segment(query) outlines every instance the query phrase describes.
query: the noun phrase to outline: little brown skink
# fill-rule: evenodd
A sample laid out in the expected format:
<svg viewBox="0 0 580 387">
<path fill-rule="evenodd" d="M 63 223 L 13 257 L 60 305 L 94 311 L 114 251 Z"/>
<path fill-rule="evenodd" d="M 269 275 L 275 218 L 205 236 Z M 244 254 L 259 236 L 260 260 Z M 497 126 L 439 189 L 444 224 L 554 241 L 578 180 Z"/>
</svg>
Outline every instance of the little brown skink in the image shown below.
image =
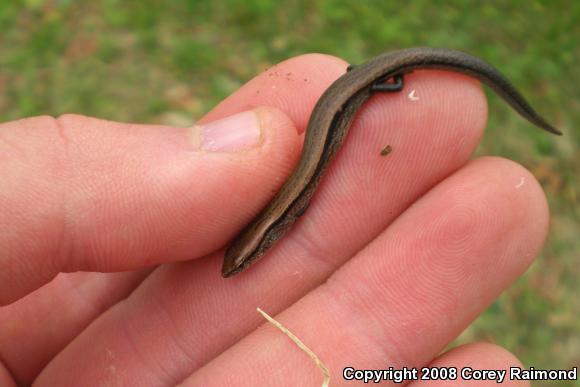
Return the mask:
<svg viewBox="0 0 580 387">
<path fill-rule="evenodd" d="M 306 209 L 326 169 L 340 147 L 359 108 L 375 92 L 400 91 L 403 87 L 403 75 L 417 69 L 440 69 L 463 73 L 478 79 L 489 86 L 522 116 L 535 125 L 554 134 L 561 135 L 561 132 L 549 124 L 539 115 L 532 108 L 510 82 L 492 66 L 482 60 L 455 50 L 435 48 L 411 48 L 391 52 L 378 56 L 359 66 L 352 66 L 325 91 L 318 101 L 311 115 L 306 132 L 302 155 L 297 167 L 273 199 L 250 224 L 243 229 L 226 251 L 222 271 L 223 277 L 228 277 L 240 272 L 258 259 L 279 239 L 283 237 L 297 219 Z"/>
</svg>

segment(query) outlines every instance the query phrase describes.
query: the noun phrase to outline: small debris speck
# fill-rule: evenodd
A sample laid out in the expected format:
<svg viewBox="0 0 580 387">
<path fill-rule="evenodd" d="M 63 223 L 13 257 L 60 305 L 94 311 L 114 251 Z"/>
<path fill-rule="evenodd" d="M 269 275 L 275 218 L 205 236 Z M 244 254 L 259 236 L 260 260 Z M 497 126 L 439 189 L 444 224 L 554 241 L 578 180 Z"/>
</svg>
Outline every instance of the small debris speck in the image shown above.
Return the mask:
<svg viewBox="0 0 580 387">
<path fill-rule="evenodd" d="M 419 97 L 415 95 L 416 91 L 414 90 L 413 90 L 408 94 L 408 98 L 412 101 L 416 101 L 419 100 Z"/>
<path fill-rule="evenodd" d="M 387 145 L 381 149 L 380 154 L 381 156 L 385 156 L 392 152 L 392 147 L 389 145 Z"/>
</svg>

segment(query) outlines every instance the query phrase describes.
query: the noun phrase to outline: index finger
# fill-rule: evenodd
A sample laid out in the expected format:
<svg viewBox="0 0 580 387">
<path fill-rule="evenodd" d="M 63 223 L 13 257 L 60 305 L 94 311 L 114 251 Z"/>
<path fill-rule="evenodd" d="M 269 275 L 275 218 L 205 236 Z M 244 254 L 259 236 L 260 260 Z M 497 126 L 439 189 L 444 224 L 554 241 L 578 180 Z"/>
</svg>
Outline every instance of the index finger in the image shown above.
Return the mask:
<svg viewBox="0 0 580 387">
<path fill-rule="evenodd" d="M 37 373 L 80 332 L 95 318 L 111 306 L 128 296 L 147 271 L 116 275 L 85 273 L 81 276 L 62 274 L 52 281 L 51 286 L 42 288 L 27 297 L 0 310 L 0 332 L 1 340 L 0 356 L 11 368 L 11 373 L 23 384 L 31 383 Z M 197 221 L 187 209 L 183 209 L 182 216 L 189 219 L 178 227 L 166 227 L 157 220 L 149 229 L 165 231 L 173 229 L 188 236 L 180 256 L 169 253 L 161 257 L 165 261 L 194 257 L 222 245 L 251 216 L 263 206 L 283 180 L 284 174 L 289 172 L 299 151 L 299 139 L 289 121 L 283 119 L 279 113 L 276 125 L 269 124 L 272 138 L 275 142 L 244 163 L 232 158 L 228 175 L 239 175 L 240 183 L 237 192 L 244 195 L 243 203 L 232 202 L 232 186 L 221 184 L 215 168 L 208 176 L 213 178 L 216 174 L 216 189 L 208 189 L 207 199 L 215 205 L 206 205 L 205 209 L 212 222 L 220 222 L 225 228 L 213 227 L 214 231 L 230 231 L 208 238 L 211 222 Z M 285 109 L 302 132 L 316 99 L 344 68 L 344 62 L 322 55 L 306 55 L 275 66 L 249 82 L 209 113 L 200 123 L 212 122 L 255 107 L 267 105 Z M 67 116 L 69 123 L 76 120 L 80 133 L 89 128 L 96 141 L 104 141 L 99 125 L 106 125 L 109 130 L 127 130 L 126 125 L 77 116 Z M 58 135 L 52 119 L 44 117 L 13 124 L 15 131 L 4 132 L 15 134 L 21 124 L 31 124 L 38 129 Z M 176 198 L 172 196 L 161 204 L 191 206 L 196 199 L 195 190 L 186 190 L 186 195 Z M 134 132 L 134 141 L 147 143 L 155 148 L 164 141 L 162 132 L 153 142 L 149 135 L 142 139 Z M 34 274 L 38 268 L 28 262 L 41 260 L 43 255 L 25 255 L 26 260 L 19 261 Z M 134 125 L 153 132 L 158 129 L 177 137 L 183 129 Z M 42 196 L 42 200 L 30 200 L 35 204 L 40 203 L 45 205 L 50 202 L 48 195 L 51 191 L 35 189 L 35 193 Z M 192 185 L 197 189 L 208 183 L 208 179 L 200 178 L 181 182 Z M 127 148 L 113 142 L 120 153 L 130 157 L 133 153 Z M 147 256 L 136 254 L 123 257 L 145 263 Z M 34 237 L 38 245 L 38 235 L 22 216 L 23 224 Z M 33 141 L 38 148 L 30 154 L 41 154 L 48 145 Z M 149 152 L 141 152 L 147 164 L 156 161 Z M 80 150 L 88 157 L 98 157 L 86 148 Z M 138 195 L 133 205 L 147 200 L 143 195 Z M 128 213 L 128 226 L 135 220 L 132 213 Z M 30 175 L 22 175 L 22 182 L 30 182 Z M 49 267 L 51 273 L 62 269 L 55 265 Z M 96 181 L 91 173 L 87 175 L 94 186 Z M 5 285 L 10 289 L 9 283 L 0 281 L 0 286 Z M 139 245 L 138 239 L 129 241 L 134 245 Z M 3 210 L 12 210 L 14 206 L 5 206 Z M 124 263 L 113 260 L 109 265 Z M 35 165 L 45 166 L 47 162 L 39 162 Z M 118 181 L 119 186 L 129 181 Z M 108 194 L 102 186 L 102 195 Z M 87 127 L 87 123 L 94 125 L 92 129 Z M 60 238 L 47 238 L 57 242 Z M 0 259 L 11 258 L 5 254 Z M 54 180 L 45 183 L 55 185 Z M 154 238 L 163 239 L 157 233 Z M 0 223 L 7 218 L 0 217 Z M 173 225 L 176 219 L 169 219 Z M 0 270 L 0 276 L 7 273 Z"/>
</svg>

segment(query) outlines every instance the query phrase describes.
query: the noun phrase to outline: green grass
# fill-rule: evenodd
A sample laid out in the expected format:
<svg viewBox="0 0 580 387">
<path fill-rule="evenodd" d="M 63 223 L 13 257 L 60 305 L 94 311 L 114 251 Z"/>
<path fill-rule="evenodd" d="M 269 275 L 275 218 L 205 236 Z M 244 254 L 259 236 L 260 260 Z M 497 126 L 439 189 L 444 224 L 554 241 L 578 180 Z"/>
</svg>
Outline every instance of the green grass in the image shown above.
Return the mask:
<svg viewBox="0 0 580 387">
<path fill-rule="evenodd" d="M 450 47 L 467 51 L 496 64 L 529 98 L 534 106 L 566 132 L 560 140 L 533 129 L 491 95 L 490 124 L 477 154 L 495 154 L 515 159 L 533 171 L 545 188 L 553 216 L 551 235 L 540 260 L 465 333 L 460 341 L 487 339 L 509 347 L 526 365 L 538 368 L 565 368 L 580 364 L 580 301 L 579 293 L 580 213 L 578 208 L 580 121 L 580 1 L 554 1 L 470 2 L 413 1 L 408 3 L 377 1 L 288 1 L 282 6 L 266 0 L 178 1 L 107 0 L 92 2 L 31 0 L 0 2 L 0 112 L 2 121 L 33 115 L 73 112 L 122 121 L 188 125 L 245 82 L 277 61 L 306 52 L 322 52 L 340 56 L 355 64 L 389 49 L 422 45 Z"/>
</svg>

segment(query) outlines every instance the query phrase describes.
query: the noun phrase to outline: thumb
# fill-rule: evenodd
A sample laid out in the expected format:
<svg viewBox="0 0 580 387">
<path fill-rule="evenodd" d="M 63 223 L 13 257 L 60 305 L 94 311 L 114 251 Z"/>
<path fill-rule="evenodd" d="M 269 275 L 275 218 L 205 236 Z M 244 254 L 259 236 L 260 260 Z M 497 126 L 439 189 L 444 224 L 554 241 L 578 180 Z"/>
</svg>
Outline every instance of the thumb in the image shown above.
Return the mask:
<svg viewBox="0 0 580 387">
<path fill-rule="evenodd" d="M 125 124 L 72 115 L 57 118 L 39 117 L 0 124 L 0 224 L 0 305 L 10 303 L 48 282 L 60 272 L 87 271 L 119 271 L 200 257 L 223 246 L 243 224 L 267 202 L 293 167 L 298 156 L 300 139 L 291 121 L 281 112 L 272 108 L 258 108 L 191 128 Z"/>
</svg>

